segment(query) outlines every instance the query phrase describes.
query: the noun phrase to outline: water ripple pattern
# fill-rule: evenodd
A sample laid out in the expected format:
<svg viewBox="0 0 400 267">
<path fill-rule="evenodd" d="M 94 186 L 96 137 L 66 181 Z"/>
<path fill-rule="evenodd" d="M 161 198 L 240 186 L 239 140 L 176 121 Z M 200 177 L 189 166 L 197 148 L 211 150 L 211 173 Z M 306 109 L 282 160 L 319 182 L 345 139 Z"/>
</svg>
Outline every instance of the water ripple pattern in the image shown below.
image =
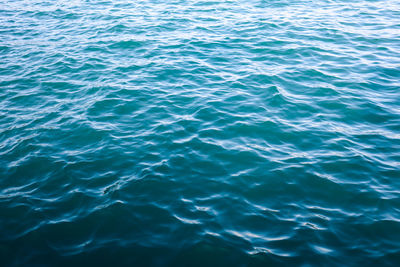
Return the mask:
<svg viewBox="0 0 400 267">
<path fill-rule="evenodd" d="M 309 266 L 398 266 L 400 260 L 400 2 L 396 0 L 235 0 L 219 1 L 197 0 L 101 0 L 40 1 L 36 0 L 0 0 L 0 258 L 4 266 L 86 266 L 90 265 L 169 266 L 262 266 L 268 265 Z"/>
</svg>

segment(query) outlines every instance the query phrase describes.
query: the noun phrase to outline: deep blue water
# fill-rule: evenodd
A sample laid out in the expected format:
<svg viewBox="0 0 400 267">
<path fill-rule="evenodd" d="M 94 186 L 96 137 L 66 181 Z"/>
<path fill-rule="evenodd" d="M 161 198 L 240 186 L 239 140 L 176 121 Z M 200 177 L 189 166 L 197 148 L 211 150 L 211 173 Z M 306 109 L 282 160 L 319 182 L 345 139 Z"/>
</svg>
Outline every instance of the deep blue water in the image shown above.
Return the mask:
<svg viewBox="0 0 400 267">
<path fill-rule="evenodd" d="M 396 0 L 236 0 L 220 1 L 188 0 L 168 1 L 88 0 L 52 1 L 26 0 L 0 0 L 0 265 L 5 266 L 256 266 L 400 266 L 400 1 Z"/>
</svg>

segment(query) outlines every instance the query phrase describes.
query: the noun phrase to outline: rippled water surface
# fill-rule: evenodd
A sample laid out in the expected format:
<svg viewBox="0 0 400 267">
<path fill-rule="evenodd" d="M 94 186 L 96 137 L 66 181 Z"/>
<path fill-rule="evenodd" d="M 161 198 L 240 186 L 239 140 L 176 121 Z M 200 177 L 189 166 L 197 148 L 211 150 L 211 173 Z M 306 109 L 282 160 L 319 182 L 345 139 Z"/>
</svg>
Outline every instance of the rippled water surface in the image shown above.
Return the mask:
<svg viewBox="0 0 400 267">
<path fill-rule="evenodd" d="M 0 0 L 0 265 L 10 266 L 167 265 L 174 266 L 291 265 L 399 266 L 400 262 L 400 2 L 396 0 L 256 0 L 208 1 L 204 0 L 150 1 L 106 0 L 102 1 L 76 0 L 63 1 L 15 0 Z"/>
</svg>

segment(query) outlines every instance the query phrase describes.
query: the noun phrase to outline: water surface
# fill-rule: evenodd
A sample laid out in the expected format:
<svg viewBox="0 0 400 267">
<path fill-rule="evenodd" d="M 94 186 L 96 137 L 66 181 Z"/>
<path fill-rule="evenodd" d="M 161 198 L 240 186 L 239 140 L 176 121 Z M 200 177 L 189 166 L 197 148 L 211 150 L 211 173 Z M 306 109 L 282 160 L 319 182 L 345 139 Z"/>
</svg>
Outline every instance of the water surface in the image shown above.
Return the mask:
<svg viewBox="0 0 400 267">
<path fill-rule="evenodd" d="M 394 266 L 400 264 L 400 3 L 395 0 L 298 0 L 208 1 L 202 0 L 154 1 L 129 1 L 125 0 L 79 1 L 0 0 L 0 251 L 1 265 L 10 266 L 166 265 L 175 266 L 283 265 L 298 266 Z"/>
</svg>

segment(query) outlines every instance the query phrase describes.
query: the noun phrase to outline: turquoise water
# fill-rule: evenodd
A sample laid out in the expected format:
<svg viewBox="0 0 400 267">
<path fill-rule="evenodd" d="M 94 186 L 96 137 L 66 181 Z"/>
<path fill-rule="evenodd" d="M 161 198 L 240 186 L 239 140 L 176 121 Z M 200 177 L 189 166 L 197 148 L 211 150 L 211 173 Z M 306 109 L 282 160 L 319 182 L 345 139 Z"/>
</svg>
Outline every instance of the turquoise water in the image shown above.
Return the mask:
<svg viewBox="0 0 400 267">
<path fill-rule="evenodd" d="M 183 0 L 179 1 L 75 0 L 66 1 L 0 0 L 0 266 L 19 266 L 166 265 L 173 266 L 261 266 L 278 265 L 301 266 L 394 266 L 400 263 L 400 2 L 395 0 L 379 1 L 310 0 L 228 1 Z"/>
</svg>

